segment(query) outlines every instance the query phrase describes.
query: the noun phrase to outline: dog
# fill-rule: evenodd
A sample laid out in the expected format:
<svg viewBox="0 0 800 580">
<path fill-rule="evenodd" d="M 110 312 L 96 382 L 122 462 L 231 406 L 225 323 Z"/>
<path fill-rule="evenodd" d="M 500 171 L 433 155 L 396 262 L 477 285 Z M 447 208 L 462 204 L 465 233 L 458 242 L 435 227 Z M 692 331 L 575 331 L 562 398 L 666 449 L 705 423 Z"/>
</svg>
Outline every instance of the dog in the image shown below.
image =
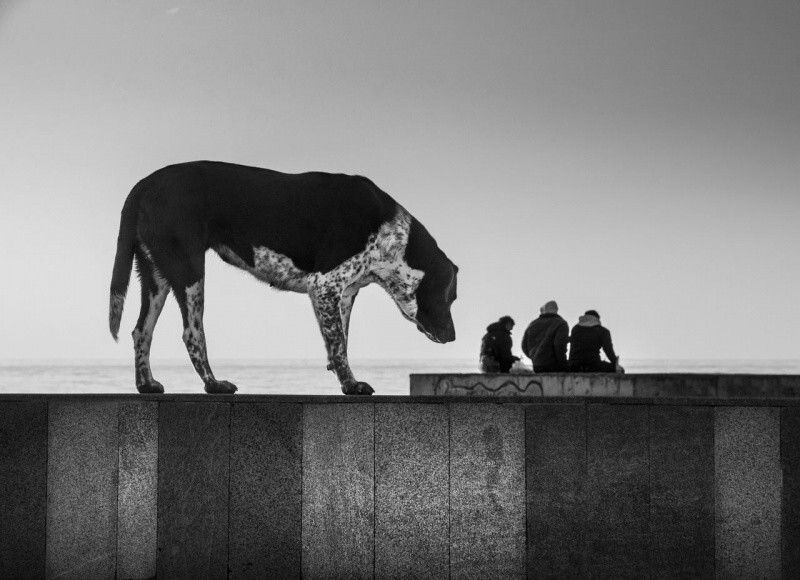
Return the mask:
<svg viewBox="0 0 800 580">
<path fill-rule="evenodd" d="M 132 334 L 135 352 L 136 387 L 139 393 L 164 393 L 164 387 L 152 377 L 149 356 L 154 328 L 171 288 L 183 318 L 183 339 L 192 363 L 208 393 L 233 394 L 238 388 L 232 383 L 215 378 L 208 361 L 203 327 L 205 254 L 211 248 L 224 260 L 278 289 L 309 294 L 327 352 L 328 370 L 335 372 L 344 394 L 367 395 L 375 392 L 369 384 L 356 380 L 348 364 L 347 347 L 350 314 L 359 289 L 373 282 L 386 289 L 404 316 L 433 342 L 446 343 L 456 339 L 451 307 L 456 297 L 458 268 L 437 245 L 425 227 L 386 193 L 365 177 L 317 172 L 293 174 L 221 162 L 197 161 L 164 167 L 137 183 L 123 205 L 110 290 L 109 327 L 116 341 L 134 259 L 141 284 L 141 311 Z"/>
</svg>

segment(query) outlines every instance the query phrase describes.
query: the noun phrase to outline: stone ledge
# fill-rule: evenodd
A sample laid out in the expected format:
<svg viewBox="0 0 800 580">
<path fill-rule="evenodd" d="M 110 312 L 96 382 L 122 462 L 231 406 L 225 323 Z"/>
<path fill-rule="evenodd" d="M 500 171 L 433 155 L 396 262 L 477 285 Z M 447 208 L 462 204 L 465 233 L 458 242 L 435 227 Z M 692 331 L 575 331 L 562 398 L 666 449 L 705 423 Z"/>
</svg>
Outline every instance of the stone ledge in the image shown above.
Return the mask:
<svg viewBox="0 0 800 580">
<path fill-rule="evenodd" d="M 650 374 L 528 373 L 494 374 L 469 373 L 465 374 L 410 374 L 410 392 L 412 396 L 511 397 L 539 398 L 546 397 L 594 397 L 659 398 L 663 397 L 728 399 L 733 398 L 800 398 L 800 375 L 692 374 Z"/>
</svg>

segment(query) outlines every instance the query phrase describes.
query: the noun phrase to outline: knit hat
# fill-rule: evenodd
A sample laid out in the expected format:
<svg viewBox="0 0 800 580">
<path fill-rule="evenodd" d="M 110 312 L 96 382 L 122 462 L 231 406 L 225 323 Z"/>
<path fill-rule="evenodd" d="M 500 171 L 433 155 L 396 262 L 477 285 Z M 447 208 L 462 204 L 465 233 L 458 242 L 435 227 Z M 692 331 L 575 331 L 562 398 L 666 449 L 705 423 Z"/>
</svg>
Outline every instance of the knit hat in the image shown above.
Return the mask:
<svg viewBox="0 0 800 580">
<path fill-rule="evenodd" d="M 555 300 L 551 300 L 544 304 L 540 309 L 540 314 L 552 313 L 554 314 L 558 312 L 558 306 Z"/>
<path fill-rule="evenodd" d="M 599 314 L 594 310 L 587 310 L 584 315 L 579 317 L 578 325 L 586 327 L 599 326 L 600 322 Z"/>
<path fill-rule="evenodd" d="M 502 324 L 511 323 L 512 325 L 516 323 L 514 321 L 511 316 L 505 315 L 500 318 L 499 321 Z"/>
</svg>

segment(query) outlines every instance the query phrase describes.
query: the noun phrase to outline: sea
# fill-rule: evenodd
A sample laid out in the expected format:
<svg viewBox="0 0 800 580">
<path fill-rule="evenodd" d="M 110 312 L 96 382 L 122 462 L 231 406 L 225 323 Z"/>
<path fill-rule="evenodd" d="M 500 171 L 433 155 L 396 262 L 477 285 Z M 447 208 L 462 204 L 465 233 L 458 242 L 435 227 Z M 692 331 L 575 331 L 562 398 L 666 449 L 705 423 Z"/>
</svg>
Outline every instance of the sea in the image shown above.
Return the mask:
<svg viewBox="0 0 800 580">
<path fill-rule="evenodd" d="M 0 360 L 0 394 L 46 393 L 51 394 L 118 394 L 135 393 L 133 365 L 130 361 L 106 360 Z M 302 395 L 339 395 L 341 391 L 334 374 L 326 369 L 326 359 L 288 359 L 284 360 L 218 360 L 212 365 L 218 379 L 231 381 L 239 387 L 239 394 Z M 372 359 L 364 360 L 354 359 L 349 362 L 356 378 L 370 384 L 378 395 L 408 395 L 410 389 L 409 374 L 468 373 L 480 372 L 475 359 Z M 689 360 L 629 359 L 621 361 L 627 373 L 700 373 L 800 375 L 800 360 Z M 154 377 L 163 384 L 167 393 L 203 393 L 203 386 L 187 358 L 183 360 L 151 360 Z"/>
</svg>

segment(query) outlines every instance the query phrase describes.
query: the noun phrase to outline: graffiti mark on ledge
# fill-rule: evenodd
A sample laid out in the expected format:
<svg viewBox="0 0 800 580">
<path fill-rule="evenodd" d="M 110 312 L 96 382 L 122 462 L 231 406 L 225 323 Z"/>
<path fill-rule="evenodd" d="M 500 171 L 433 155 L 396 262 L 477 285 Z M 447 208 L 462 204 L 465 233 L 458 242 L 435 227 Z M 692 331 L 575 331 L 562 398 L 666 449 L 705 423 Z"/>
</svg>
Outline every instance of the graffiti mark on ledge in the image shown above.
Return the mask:
<svg viewBox="0 0 800 580">
<path fill-rule="evenodd" d="M 439 379 L 434 388 L 434 395 L 467 396 L 494 395 L 518 396 L 516 395 L 536 395 L 543 396 L 543 387 L 541 381 L 533 379 L 528 380 L 523 386 L 520 381 L 511 379 L 506 380 L 498 386 L 488 385 L 481 380 L 471 383 L 456 383 L 449 378 L 444 378 Z M 534 391 L 538 388 L 538 394 Z"/>
</svg>

